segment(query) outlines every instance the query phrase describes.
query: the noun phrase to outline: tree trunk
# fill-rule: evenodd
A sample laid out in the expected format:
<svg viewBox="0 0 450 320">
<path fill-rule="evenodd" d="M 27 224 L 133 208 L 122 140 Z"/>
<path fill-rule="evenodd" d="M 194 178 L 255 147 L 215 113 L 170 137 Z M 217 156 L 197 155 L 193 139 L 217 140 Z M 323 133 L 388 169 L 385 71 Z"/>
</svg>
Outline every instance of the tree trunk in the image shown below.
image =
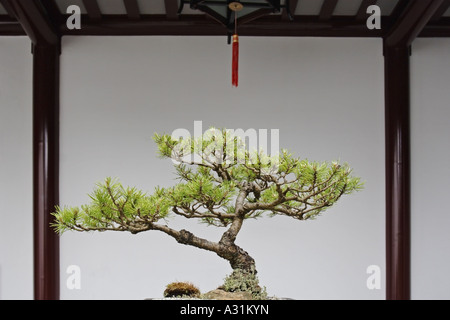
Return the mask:
<svg viewBox="0 0 450 320">
<path fill-rule="evenodd" d="M 242 270 L 256 273 L 255 262 L 253 258 L 244 250 L 235 244 L 236 237 L 241 229 L 244 220 L 245 214 L 243 207 L 243 201 L 248 193 L 247 189 L 242 189 L 236 202 L 236 215 L 230 227 L 222 236 L 219 242 L 219 251 L 216 253 L 221 257 L 228 260 L 233 270 L 240 269 Z"/>
<path fill-rule="evenodd" d="M 239 269 L 247 271 L 256 273 L 255 261 L 248 253 L 238 246 L 233 243 L 231 244 L 220 244 L 220 248 L 217 254 L 221 257 L 227 260 L 230 264 L 233 270 Z"/>
<path fill-rule="evenodd" d="M 245 251 L 234 243 L 235 235 L 233 232 L 226 232 L 218 243 L 209 241 L 198 237 L 186 230 L 176 231 L 164 225 L 153 224 L 152 229 L 161 231 L 175 238 L 177 242 L 186 245 L 188 245 L 214 252 L 219 256 L 227 260 L 230 264 L 233 270 L 239 269 L 256 273 L 255 264 L 255 260 Z"/>
</svg>

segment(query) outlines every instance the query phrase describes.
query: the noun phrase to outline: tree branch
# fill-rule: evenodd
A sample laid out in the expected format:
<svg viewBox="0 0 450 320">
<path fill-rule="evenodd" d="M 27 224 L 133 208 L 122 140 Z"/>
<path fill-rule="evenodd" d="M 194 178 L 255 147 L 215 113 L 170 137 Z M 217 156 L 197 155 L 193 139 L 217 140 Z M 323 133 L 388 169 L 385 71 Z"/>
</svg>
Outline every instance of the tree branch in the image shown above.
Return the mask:
<svg viewBox="0 0 450 320">
<path fill-rule="evenodd" d="M 186 208 L 177 206 L 173 206 L 172 211 L 176 214 L 182 216 L 189 219 L 194 218 L 200 218 L 198 219 L 207 218 L 232 219 L 236 216 L 233 214 L 226 214 L 221 212 L 211 211 L 210 212 L 210 213 L 195 211 L 196 210 L 191 210 L 191 208 Z"/>
<path fill-rule="evenodd" d="M 152 224 L 152 229 L 161 231 L 174 238 L 178 242 L 182 244 L 194 246 L 198 248 L 218 253 L 220 250 L 220 246 L 219 244 L 196 236 L 190 232 L 184 229 L 179 231 L 173 229 L 165 225 L 156 224 Z"/>
<path fill-rule="evenodd" d="M 245 215 L 249 210 L 246 209 L 244 205 L 245 200 L 249 192 L 250 188 L 248 183 L 244 183 L 240 190 L 240 191 L 236 200 L 235 211 L 235 215 L 231 224 L 230 228 L 223 234 L 219 243 L 222 244 L 229 245 L 234 244 L 237 235 L 241 229 L 243 222 L 245 218 Z"/>
</svg>

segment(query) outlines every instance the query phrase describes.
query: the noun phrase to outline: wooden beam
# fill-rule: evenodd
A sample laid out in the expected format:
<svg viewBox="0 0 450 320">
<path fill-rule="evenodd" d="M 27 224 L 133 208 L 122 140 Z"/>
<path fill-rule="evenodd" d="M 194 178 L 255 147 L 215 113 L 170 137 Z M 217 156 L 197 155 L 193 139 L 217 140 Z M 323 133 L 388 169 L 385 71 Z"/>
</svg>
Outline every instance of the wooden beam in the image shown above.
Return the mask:
<svg viewBox="0 0 450 320">
<path fill-rule="evenodd" d="M 33 44 L 46 45 L 59 45 L 60 39 L 58 32 L 53 26 L 51 22 L 42 10 L 41 6 L 37 0 L 6 0 L 12 9 L 17 19 L 33 43 Z"/>
<path fill-rule="evenodd" d="M 392 11 L 391 16 L 395 20 L 399 18 L 409 4 L 409 2 L 412 0 L 399 0 L 396 5 Z"/>
<path fill-rule="evenodd" d="M 90 20 L 93 21 L 100 21 L 102 17 L 102 14 L 99 6 L 97 1 L 95 0 L 83 0 L 83 3 L 88 15 Z"/>
<path fill-rule="evenodd" d="M 198 4 L 196 8 L 197 9 L 203 12 L 210 17 L 221 24 L 222 25 L 228 27 L 228 23 L 227 19 L 219 14 L 219 13 L 207 6 L 206 5 Z"/>
<path fill-rule="evenodd" d="M 57 0 L 40 0 L 47 13 L 48 18 L 49 18 L 54 26 L 58 25 L 62 22 L 63 18 L 58 6 L 55 1 Z"/>
<path fill-rule="evenodd" d="M 123 0 L 124 2 L 124 3 L 128 17 L 132 20 L 139 20 L 140 18 L 140 11 L 139 6 L 137 0 Z"/>
<path fill-rule="evenodd" d="M 390 47 L 384 43 L 385 69 L 385 149 L 386 195 L 386 300 L 410 300 L 410 295 L 410 121 L 410 90 L 409 67 L 409 48 L 405 46 Z"/>
<path fill-rule="evenodd" d="M 273 14 L 273 9 L 269 8 L 260 8 L 262 9 L 258 9 L 246 15 L 239 18 L 238 16 L 238 26 L 242 25 L 243 24 L 248 23 L 252 21 L 271 14 L 272 12 Z"/>
<path fill-rule="evenodd" d="M 0 23 L 0 36 L 23 36 L 27 34 L 25 32 L 19 23 L 12 22 L 8 22 L 6 23 Z"/>
<path fill-rule="evenodd" d="M 100 22 L 85 21 L 81 29 L 68 30 L 63 23 L 60 27 L 61 35 L 203 35 L 207 36 L 218 35 L 227 35 L 227 28 L 220 24 L 206 19 L 204 15 L 181 15 L 178 20 L 168 20 L 165 15 L 141 15 L 140 21 L 130 21 L 127 16 L 109 15 L 104 15 Z M 378 30 L 369 30 L 364 23 L 359 23 L 352 17 L 335 17 L 328 21 L 319 21 L 318 16 L 304 16 L 298 17 L 293 21 L 282 21 L 279 16 L 269 15 L 239 26 L 239 36 L 273 36 L 296 37 L 308 36 L 315 37 L 381 37 L 385 35 L 385 28 Z M 388 18 L 383 17 L 381 22 L 385 26 L 390 25 Z"/>
<path fill-rule="evenodd" d="M 165 4 L 166 16 L 168 20 L 177 20 L 178 18 L 178 0 L 164 0 Z"/>
<path fill-rule="evenodd" d="M 298 0 L 290 0 L 285 3 L 288 5 L 289 5 L 289 10 L 292 17 L 294 17 L 298 2 Z M 282 11 L 282 17 L 281 15 L 282 20 L 289 20 L 289 17 L 287 8 L 284 8 Z"/>
<path fill-rule="evenodd" d="M 375 5 L 377 2 L 377 0 L 363 0 L 359 8 L 355 17 L 355 19 L 359 21 L 366 20 L 368 16 L 367 12 L 367 8 L 372 5 Z"/>
<path fill-rule="evenodd" d="M 319 20 L 323 21 L 328 20 L 331 18 L 338 2 L 338 0 L 324 0 L 324 1 L 319 14 Z"/>
<path fill-rule="evenodd" d="M 385 46 L 395 46 L 400 45 L 405 46 L 409 46 L 412 42 L 424 28 L 431 18 L 442 4 L 444 0 L 412 0 L 405 9 L 387 35 L 385 41 Z"/>
<path fill-rule="evenodd" d="M 443 14 L 447 11 L 450 6 L 450 0 L 444 0 L 442 4 L 436 11 L 434 15 L 432 16 L 431 21 L 436 21 L 442 18 Z"/>
<path fill-rule="evenodd" d="M 8 1 L 9 0 L 0 0 L 0 4 L 3 6 L 7 13 L 11 18 L 15 18 L 16 14 L 13 8 Z"/>
<path fill-rule="evenodd" d="M 20 24 L 16 19 L 15 17 L 11 17 L 10 15 L 6 14 L 1 14 L 0 17 L 0 36 L 25 36 L 27 35 Z"/>
<path fill-rule="evenodd" d="M 427 25 L 418 36 L 419 37 L 437 37 L 446 38 L 450 37 L 450 17 L 442 17 L 442 18 L 436 21 L 428 23 Z"/>
</svg>

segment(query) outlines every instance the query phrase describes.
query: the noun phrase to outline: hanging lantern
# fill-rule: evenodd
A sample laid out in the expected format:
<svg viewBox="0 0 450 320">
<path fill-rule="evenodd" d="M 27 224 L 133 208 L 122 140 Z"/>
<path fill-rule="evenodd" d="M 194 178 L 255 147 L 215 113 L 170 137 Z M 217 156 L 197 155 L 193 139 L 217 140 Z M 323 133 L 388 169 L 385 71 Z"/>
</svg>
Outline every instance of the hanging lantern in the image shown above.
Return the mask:
<svg viewBox="0 0 450 320">
<path fill-rule="evenodd" d="M 242 25 L 266 15 L 273 13 L 279 13 L 283 7 L 286 12 L 288 17 L 292 20 L 293 18 L 290 11 L 290 0 L 285 0 L 283 5 L 280 0 L 247 0 L 243 1 L 223 0 L 180 0 L 180 4 L 178 14 L 182 13 L 185 4 L 189 4 L 190 9 L 201 11 L 221 24 L 225 29 L 228 36 L 228 43 L 232 45 L 232 86 L 238 87 L 239 44 L 239 39 L 237 31 L 238 23 Z"/>
</svg>

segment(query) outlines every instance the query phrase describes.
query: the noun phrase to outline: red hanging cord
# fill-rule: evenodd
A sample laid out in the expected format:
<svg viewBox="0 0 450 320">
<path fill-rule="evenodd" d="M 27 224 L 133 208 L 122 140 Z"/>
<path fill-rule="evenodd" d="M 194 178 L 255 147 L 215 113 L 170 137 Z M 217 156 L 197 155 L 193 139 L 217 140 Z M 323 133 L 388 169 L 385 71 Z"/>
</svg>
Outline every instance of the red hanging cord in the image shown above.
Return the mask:
<svg viewBox="0 0 450 320">
<path fill-rule="evenodd" d="M 232 46 L 233 46 L 232 66 L 232 84 L 234 87 L 238 87 L 238 71 L 239 51 L 239 44 L 238 35 L 236 34 L 234 35 L 233 36 L 233 42 Z"/>
<path fill-rule="evenodd" d="M 237 87 L 238 87 L 238 80 L 239 50 L 239 39 L 237 33 L 237 11 L 235 11 L 235 32 L 233 36 L 232 51 L 232 86 Z"/>
</svg>

